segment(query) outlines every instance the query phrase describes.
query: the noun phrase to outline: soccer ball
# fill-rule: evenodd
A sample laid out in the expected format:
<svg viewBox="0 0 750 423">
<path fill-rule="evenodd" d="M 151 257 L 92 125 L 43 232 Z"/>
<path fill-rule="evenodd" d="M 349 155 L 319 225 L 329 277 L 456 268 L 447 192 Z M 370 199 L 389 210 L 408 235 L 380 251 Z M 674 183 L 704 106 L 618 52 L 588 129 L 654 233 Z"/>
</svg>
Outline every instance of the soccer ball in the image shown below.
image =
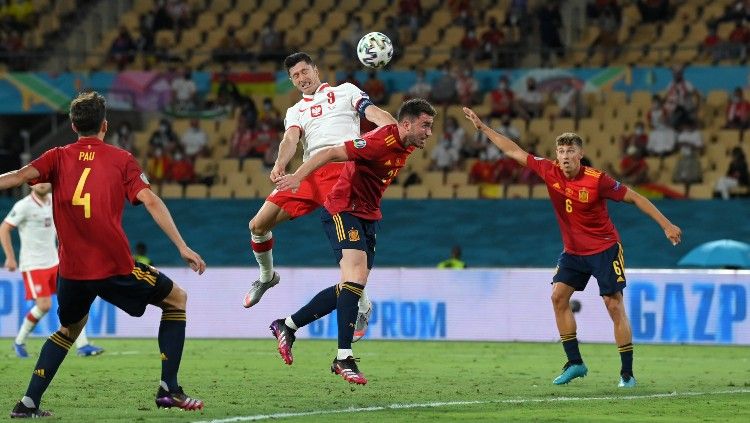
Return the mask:
<svg viewBox="0 0 750 423">
<path fill-rule="evenodd" d="M 362 37 L 358 43 L 357 48 L 357 54 L 360 61 L 363 65 L 372 68 L 381 68 L 388 64 L 393 55 L 393 46 L 391 40 L 385 35 L 379 32 L 370 32 Z"/>
</svg>

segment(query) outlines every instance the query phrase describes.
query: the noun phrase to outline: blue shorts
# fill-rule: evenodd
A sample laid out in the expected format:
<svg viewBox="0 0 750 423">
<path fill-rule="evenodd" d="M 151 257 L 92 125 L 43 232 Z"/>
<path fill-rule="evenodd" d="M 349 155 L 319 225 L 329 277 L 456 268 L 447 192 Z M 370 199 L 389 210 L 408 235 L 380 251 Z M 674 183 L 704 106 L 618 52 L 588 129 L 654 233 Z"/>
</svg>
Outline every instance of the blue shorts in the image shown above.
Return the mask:
<svg viewBox="0 0 750 423">
<path fill-rule="evenodd" d="M 618 242 L 606 250 L 596 254 L 583 256 L 563 252 L 558 259 L 557 268 L 552 283 L 560 282 L 570 286 L 577 291 L 583 291 L 592 275 L 596 278 L 599 286 L 600 296 L 609 296 L 621 291 L 626 285 L 624 270 L 624 262 L 622 245 Z"/>
<path fill-rule="evenodd" d="M 58 314 L 61 325 L 66 326 L 80 321 L 89 311 L 91 305 L 97 296 L 119 308 L 135 318 L 143 315 L 148 304 L 158 305 L 170 294 L 174 282 L 164 274 L 151 266 L 136 262 L 131 274 L 111 277 L 99 280 L 72 280 L 61 277 L 58 278 Z"/>
<path fill-rule="evenodd" d="M 352 249 L 364 251 L 367 255 L 367 268 L 372 269 L 374 262 L 377 229 L 378 221 L 363 219 L 353 215 L 347 212 L 343 212 L 331 215 L 324 207 L 321 212 L 321 219 L 335 256 L 337 265 L 341 262 L 343 249 Z"/>
</svg>

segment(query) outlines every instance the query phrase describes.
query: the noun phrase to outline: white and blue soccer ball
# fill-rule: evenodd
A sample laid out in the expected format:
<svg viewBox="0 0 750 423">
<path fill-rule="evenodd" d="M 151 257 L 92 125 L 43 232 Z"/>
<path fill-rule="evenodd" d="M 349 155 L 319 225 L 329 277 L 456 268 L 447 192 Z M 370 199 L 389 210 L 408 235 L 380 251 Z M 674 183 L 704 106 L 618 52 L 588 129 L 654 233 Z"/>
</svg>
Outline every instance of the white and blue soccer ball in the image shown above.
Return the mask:
<svg viewBox="0 0 750 423">
<path fill-rule="evenodd" d="M 391 41 L 386 35 L 379 32 L 370 32 L 362 37 L 358 43 L 357 48 L 357 54 L 359 59 L 362 64 L 368 67 L 377 69 L 386 66 L 393 57 L 393 45 Z"/>
</svg>

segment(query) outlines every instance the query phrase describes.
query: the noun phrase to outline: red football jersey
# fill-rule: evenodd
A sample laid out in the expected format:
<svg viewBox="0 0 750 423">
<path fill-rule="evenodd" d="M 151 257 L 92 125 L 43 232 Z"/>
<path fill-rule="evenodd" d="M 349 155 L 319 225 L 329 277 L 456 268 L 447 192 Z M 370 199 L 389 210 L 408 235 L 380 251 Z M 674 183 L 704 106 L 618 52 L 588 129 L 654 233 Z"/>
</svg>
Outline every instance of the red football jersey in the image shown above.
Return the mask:
<svg viewBox="0 0 750 423">
<path fill-rule="evenodd" d="M 107 144 L 95 137 L 82 137 L 75 143 L 51 149 L 30 163 L 41 175 L 31 183 L 48 182 L 52 183 L 53 201 L 53 216 L 58 235 L 60 265 L 59 272 L 63 278 L 78 280 L 91 280 L 130 274 L 134 265 L 128 241 L 121 224 L 125 198 L 133 204 L 138 204 L 136 196 L 142 189 L 150 187 L 139 165 L 129 152 Z"/>
<path fill-rule="evenodd" d="M 578 175 L 568 180 L 556 162 L 529 154 L 527 158 L 527 166 L 538 174 L 546 183 L 561 231 L 565 252 L 578 255 L 591 255 L 606 250 L 621 239 L 608 214 L 606 200 L 622 201 L 628 188 L 601 171 L 582 165 Z"/>
<path fill-rule="evenodd" d="M 323 204 L 332 215 L 344 211 L 364 219 L 377 220 L 382 218 L 380 204 L 383 193 L 404 166 L 408 157 L 415 148 L 414 146 L 404 147 L 401 143 L 396 123 L 380 127 L 363 135 L 363 138 L 344 142 L 349 160 L 345 164 L 342 173 Z"/>
</svg>

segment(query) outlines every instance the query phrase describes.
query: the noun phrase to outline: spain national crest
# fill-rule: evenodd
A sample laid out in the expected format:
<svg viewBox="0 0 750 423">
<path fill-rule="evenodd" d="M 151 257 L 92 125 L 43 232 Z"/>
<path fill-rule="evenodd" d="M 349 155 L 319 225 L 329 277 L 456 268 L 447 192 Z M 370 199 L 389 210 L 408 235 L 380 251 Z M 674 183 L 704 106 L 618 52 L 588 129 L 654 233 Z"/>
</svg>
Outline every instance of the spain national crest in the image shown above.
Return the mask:
<svg viewBox="0 0 750 423">
<path fill-rule="evenodd" d="M 579 201 L 586 203 L 589 199 L 589 194 L 588 192 L 585 188 L 579 191 L 579 193 L 578 198 L 579 196 Z"/>
<path fill-rule="evenodd" d="M 350 242 L 356 242 L 360 240 L 358 230 L 351 228 L 348 232 L 348 238 Z"/>
</svg>

